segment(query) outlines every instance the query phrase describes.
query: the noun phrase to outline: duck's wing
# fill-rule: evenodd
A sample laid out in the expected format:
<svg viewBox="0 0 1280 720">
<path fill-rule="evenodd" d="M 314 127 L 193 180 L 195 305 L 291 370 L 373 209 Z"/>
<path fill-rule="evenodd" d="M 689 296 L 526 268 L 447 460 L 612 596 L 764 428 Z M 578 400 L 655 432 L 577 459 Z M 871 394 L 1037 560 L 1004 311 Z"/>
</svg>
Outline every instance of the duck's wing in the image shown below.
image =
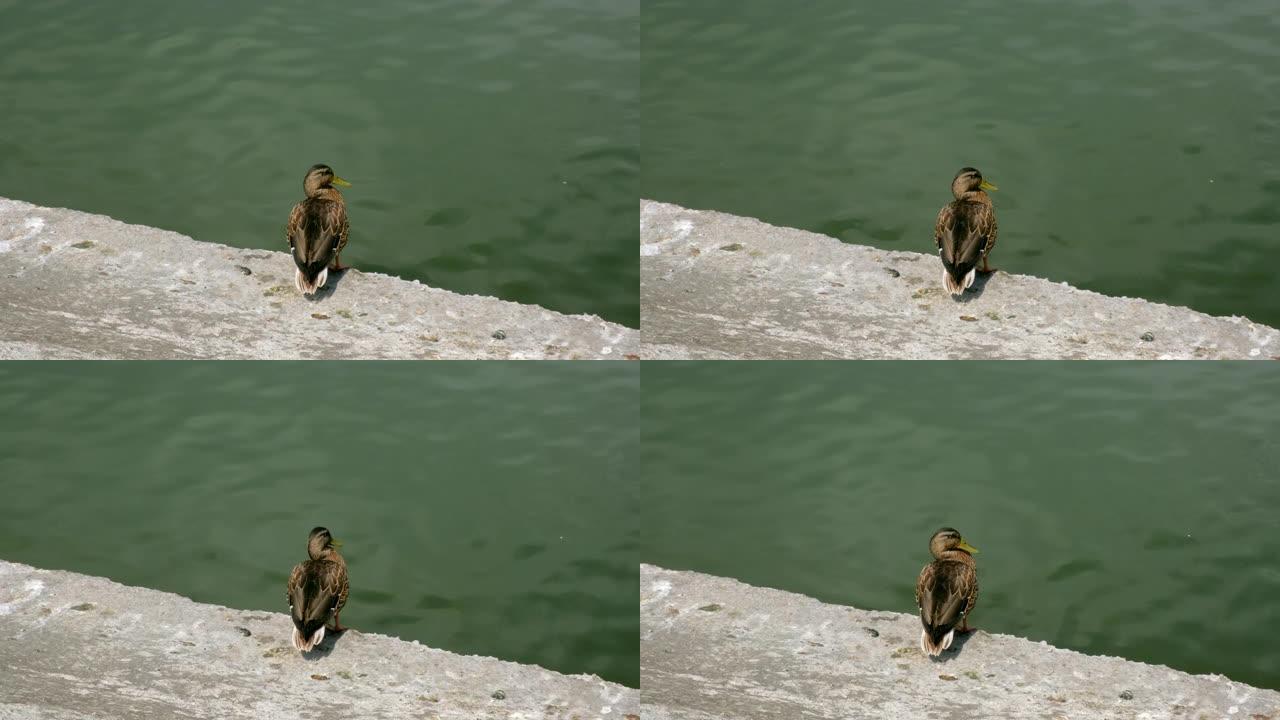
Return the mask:
<svg viewBox="0 0 1280 720">
<path fill-rule="evenodd" d="M 297 204 L 291 212 L 286 231 L 291 252 L 297 265 L 310 277 L 326 267 L 333 256 L 346 243 L 348 228 L 345 206 L 342 202 L 318 197 L 310 197 Z"/>
<path fill-rule="evenodd" d="M 290 587 L 291 614 L 295 624 L 302 632 L 304 637 L 309 637 L 314 630 L 327 622 L 329 616 L 338 606 L 339 599 L 344 596 L 345 584 L 345 571 L 336 563 L 325 560 L 310 560 L 295 568 L 296 582 L 291 578 Z"/>
<path fill-rule="evenodd" d="M 345 562 L 333 563 L 337 568 L 333 582 L 337 588 L 337 598 L 335 607 L 335 611 L 340 611 L 345 605 L 347 601 L 349 593 L 349 580 L 346 566 Z"/>
<path fill-rule="evenodd" d="M 979 262 L 984 254 L 989 251 L 989 245 L 995 230 L 994 210 L 990 204 L 960 200 L 956 200 L 940 210 L 935 226 L 935 238 L 943 263 L 949 268 L 956 268 L 961 275 Z"/>
<path fill-rule="evenodd" d="M 977 595 L 977 585 L 976 570 L 967 564 L 954 561 L 934 561 L 922 570 L 917 583 L 916 596 L 922 622 L 925 627 L 939 634 L 943 634 L 960 623 L 971 609 Z"/>
<path fill-rule="evenodd" d="M 286 600 L 293 606 L 293 598 L 296 590 L 300 585 L 305 563 L 299 563 L 291 571 L 286 587 Z"/>
</svg>

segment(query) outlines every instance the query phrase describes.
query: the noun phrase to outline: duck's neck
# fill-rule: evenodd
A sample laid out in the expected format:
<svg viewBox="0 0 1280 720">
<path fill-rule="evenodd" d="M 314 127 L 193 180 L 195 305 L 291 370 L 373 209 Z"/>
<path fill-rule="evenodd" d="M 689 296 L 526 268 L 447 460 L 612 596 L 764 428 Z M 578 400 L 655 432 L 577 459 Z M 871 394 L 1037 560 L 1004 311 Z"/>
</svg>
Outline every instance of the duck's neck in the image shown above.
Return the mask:
<svg viewBox="0 0 1280 720">
<path fill-rule="evenodd" d="M 323 199 L 338 202 L 343 202 L 342 194 L 335 188 L 330 186 L 315 189 L 308 193 L 308 197 Z"/>
<path fill-rule="evenodd" d="M 945 561 L 953 561 L 962 563 L 972 567 L 976 567 L 976 563 L 972 555 L 965 551 L 953 549 L 944 551 L 940 553 L 936 556 L 938 560 Z"/>
<path fill-rule="evenodd" d="M 336 548 L 331 546 L 309 551 L 309 555 L 312 560 L 326 560 L 345 565 L 345 561 Z"/>
<path fill-rule="evenodd" d="M 992 201 L 989 195 L 984 190 L 971 190 L 960 195 L 957 199 L 969 202 L 976 202 L 990 205 Z"/>
</svg>

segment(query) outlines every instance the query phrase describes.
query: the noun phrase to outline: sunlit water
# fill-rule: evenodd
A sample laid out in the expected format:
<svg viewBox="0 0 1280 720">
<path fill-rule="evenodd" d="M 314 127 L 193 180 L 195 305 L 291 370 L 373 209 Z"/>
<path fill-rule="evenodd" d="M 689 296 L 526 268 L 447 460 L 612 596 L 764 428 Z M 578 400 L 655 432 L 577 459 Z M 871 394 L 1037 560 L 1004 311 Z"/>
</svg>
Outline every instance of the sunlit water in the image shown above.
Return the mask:
<svg viewBox="0 0 1280 720">
<path fill-rule="evenodd" d="M 883 248 L 934 252 L 932 225 L 958 167 L 975 165 L 1001 188 L 995 195 L 1001 231 L 992 266 L 1118 295 L 1141 297 L 1280 326 L 1280 265 L 1280 13 L 1272 0 L 1209 4 L 1190 0 L 936 3 L 918 0 L 884 3 L 648 0 L 642 10 L 642 195 L 656 199 L 741 214 Z"/>
<path fill-rule="evenodd" d="M 1226 365 L 952 363 L 919 364 L 650 363 L 643 370 L 644 561 L 675 568 L 693 569 L 806 594 L 827 602 L 913 613 L 915 576 L 929 559 L 927 542 L 935 528 L 952 524 L 979 548 L 981 595 L 973 617 L 974 626 L 1091 653 L 1116 655 L 1196 673 L 1219 673 L 1253 685 L 1280 689 L 1280 649 L 1265 638 L 1280 618 L 1280 542 L 1275 519 L 1280 502 L 1280 375 L 1268 369 Z"/>
<path fill-rule="evenodd" d="M 66 569 L 159 589 L 226 606 L 287 612 L 284 589 L 289 570 L 304 557 L 307 532 L 324 524 L 343 542 L 353 588 L 341 621 L 361 631 L 394 635 L 458 653 L 487 655 L 573 673 L 591 673 L 636 687 L 638 681 L 636 466 L 638 365 L 463 363 L 444 364 L 306 363 L 92 364 L 8 363 L 0 365 L 0 490 L 6 513 L 0 528 L 0 558 L 45 568 Z"/>
<path fill-rule="evenodd" d="M 465 293 L 479 293 L 638 326 L 636 257 L 638 0 L 382 1 L 359 3 L 255 2 L 173 3 L 150 0 L 126 3 L 0 1 L 0 196 L 94 212 L 239 247 L 286 250 L 283 227 L 309 165 L 325 161 L 355 185 L 346 193 L 353 230 L 344 263 Z"/>
</svg>

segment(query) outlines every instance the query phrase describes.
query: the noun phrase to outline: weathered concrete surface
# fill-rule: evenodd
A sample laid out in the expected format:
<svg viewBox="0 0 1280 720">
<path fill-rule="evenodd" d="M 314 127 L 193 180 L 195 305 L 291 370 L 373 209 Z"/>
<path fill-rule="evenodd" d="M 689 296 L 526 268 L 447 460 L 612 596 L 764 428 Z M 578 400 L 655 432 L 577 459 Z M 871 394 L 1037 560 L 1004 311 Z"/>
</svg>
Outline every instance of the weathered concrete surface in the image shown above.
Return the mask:
<svg viewBox="0 0 1280 720">
<path fill-rule="evenodd" d="M 639 332 L 592 316 L 567 316 L 538 307 L 479 296 L 466 296 L 383 275 L 352 270 L 335 279 L 314 299 L 303 298 L 293 286 L 293 262 L 287 253 L 240 249 L 194 240 L 173 232 L 118 222 L 107 217 L 0 198 L 0 358 L 355 359 L 378 358 L 537 359 L 621 359 L 638 353 Z"/>
<path fill-rule="evenodd" d="M 793 720 L 871 718 L 962 720 L 1019 719 L 1116 720 L 1203 719 L 1280 720 L 1280 693 L 1246 686 L 1219 676 L 1198 676 L 1112 657 L 1089 656 L 1006 635 L 995 635 L 979 630 L 936 660 L 927 659 L 919 649 L 920 620 L 912 615 L 828 605 L 802 595 L 751 586 L 726 578 L 641 566 L 641 688 L 644 720 Z"/>
<path fill-rule="evenodd" d="M 639 692 L 589 676 L 566 676 L 545 669 L 477 656 L 463 656 L 353 629 L 304 657 L 290 645 L 291 622 L 287 615 L 199 604 L 181 596 L 143 588 L 127 587 L 105 579 L 0 561 L 0 719 L 74 720 L 131 718 L 292 719 L 326 720 L 435 718 L 526 720 L 638 720 Z"/>
<path fill-rule="evenodd" d="M 839 358 L 894 359 L 1078 359 L 1270 358 L 1280 355 L 1280 331 L 1239 318 L 1221 318 L 1137 299 L 1114 298 L 1037 278 L 1000 272 L 981 280 L 959 302 L 942 290 L 940 261 L 933 255 L 851 245 L 814 233 L 768 225 L 757 220 L 641 200 L 640 222 L 642 358 L 651 359 L 816 359 Z"/>
</svg>

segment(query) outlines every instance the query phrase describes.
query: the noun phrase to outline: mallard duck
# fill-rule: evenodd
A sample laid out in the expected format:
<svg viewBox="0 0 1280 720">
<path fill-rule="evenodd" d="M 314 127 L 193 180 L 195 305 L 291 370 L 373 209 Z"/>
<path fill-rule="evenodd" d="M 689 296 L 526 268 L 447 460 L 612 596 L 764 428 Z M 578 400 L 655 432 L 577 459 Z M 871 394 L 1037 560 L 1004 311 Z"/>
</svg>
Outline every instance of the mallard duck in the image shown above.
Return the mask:
<svg viewBox="0 0 1280 720">
<path fill-rule="evenodd" d="M 325 527 L 316 527 L 310 533 L 307 546 L 309 559 L 295 566 L 288 581 L 286 593 L 294 626 L 292 637 L 293 645 L 302 652 L 309 652 L 323 640 L 328 622 L 332 615 L 334 632 L 346 630 L 340 625 L 339 614 L 348 599 L 349 587 L 346 562 L 338 551 L 340 544 Z"/>
<path fill-rule="evenodd" d="M 929 547 L 934 560 L 922 569 L 916 585 L 916 598 L 923 627 L 920 642 L 922 651 L 929 656 L 936 656 L 951 647 L 958 624 L 960 633 L 969 633 L 967 618 L 976 603 L 978 588 L 976 565 L 973 555 L 979 551 L 965 542 L 958 531 L 950 527 L 937 530 L 930 539 Z"/>
<path fill-rule="evenodd" d="M 958 171 L 952 182 L 952 192 L 955 199 L 940 210 L 935 227 L 935 238 L 944 268 L 943 277 L 946 288 L 953 295 L 960 295 L 973 284 L 977 263 L 981 260 L 983 273 L 993 272 L 988 263 L 988 257 L 997 240 L 997 222 L 991 199 L 987 192 L 997 190 L 996 186 L 984 180 L 980 172 L 969 166 Z"/>
<path fill-rule="evenodd" d="M 346 268 L 341 265 L 339 256 L 348 241 L 348 222 L 343 195 L 334 185 L 349 187 L 350 183 L 337 176 L 329 166 L 318 163 L 309 169 L 304 179 L 305 199 L 295 205 L 291 212 L 286 229 L 287 240 L 296 266 L 295 283 L 300 292 L 310 296 L 326 283 L 329 270 L 338 271 Z"/>
</svg>

